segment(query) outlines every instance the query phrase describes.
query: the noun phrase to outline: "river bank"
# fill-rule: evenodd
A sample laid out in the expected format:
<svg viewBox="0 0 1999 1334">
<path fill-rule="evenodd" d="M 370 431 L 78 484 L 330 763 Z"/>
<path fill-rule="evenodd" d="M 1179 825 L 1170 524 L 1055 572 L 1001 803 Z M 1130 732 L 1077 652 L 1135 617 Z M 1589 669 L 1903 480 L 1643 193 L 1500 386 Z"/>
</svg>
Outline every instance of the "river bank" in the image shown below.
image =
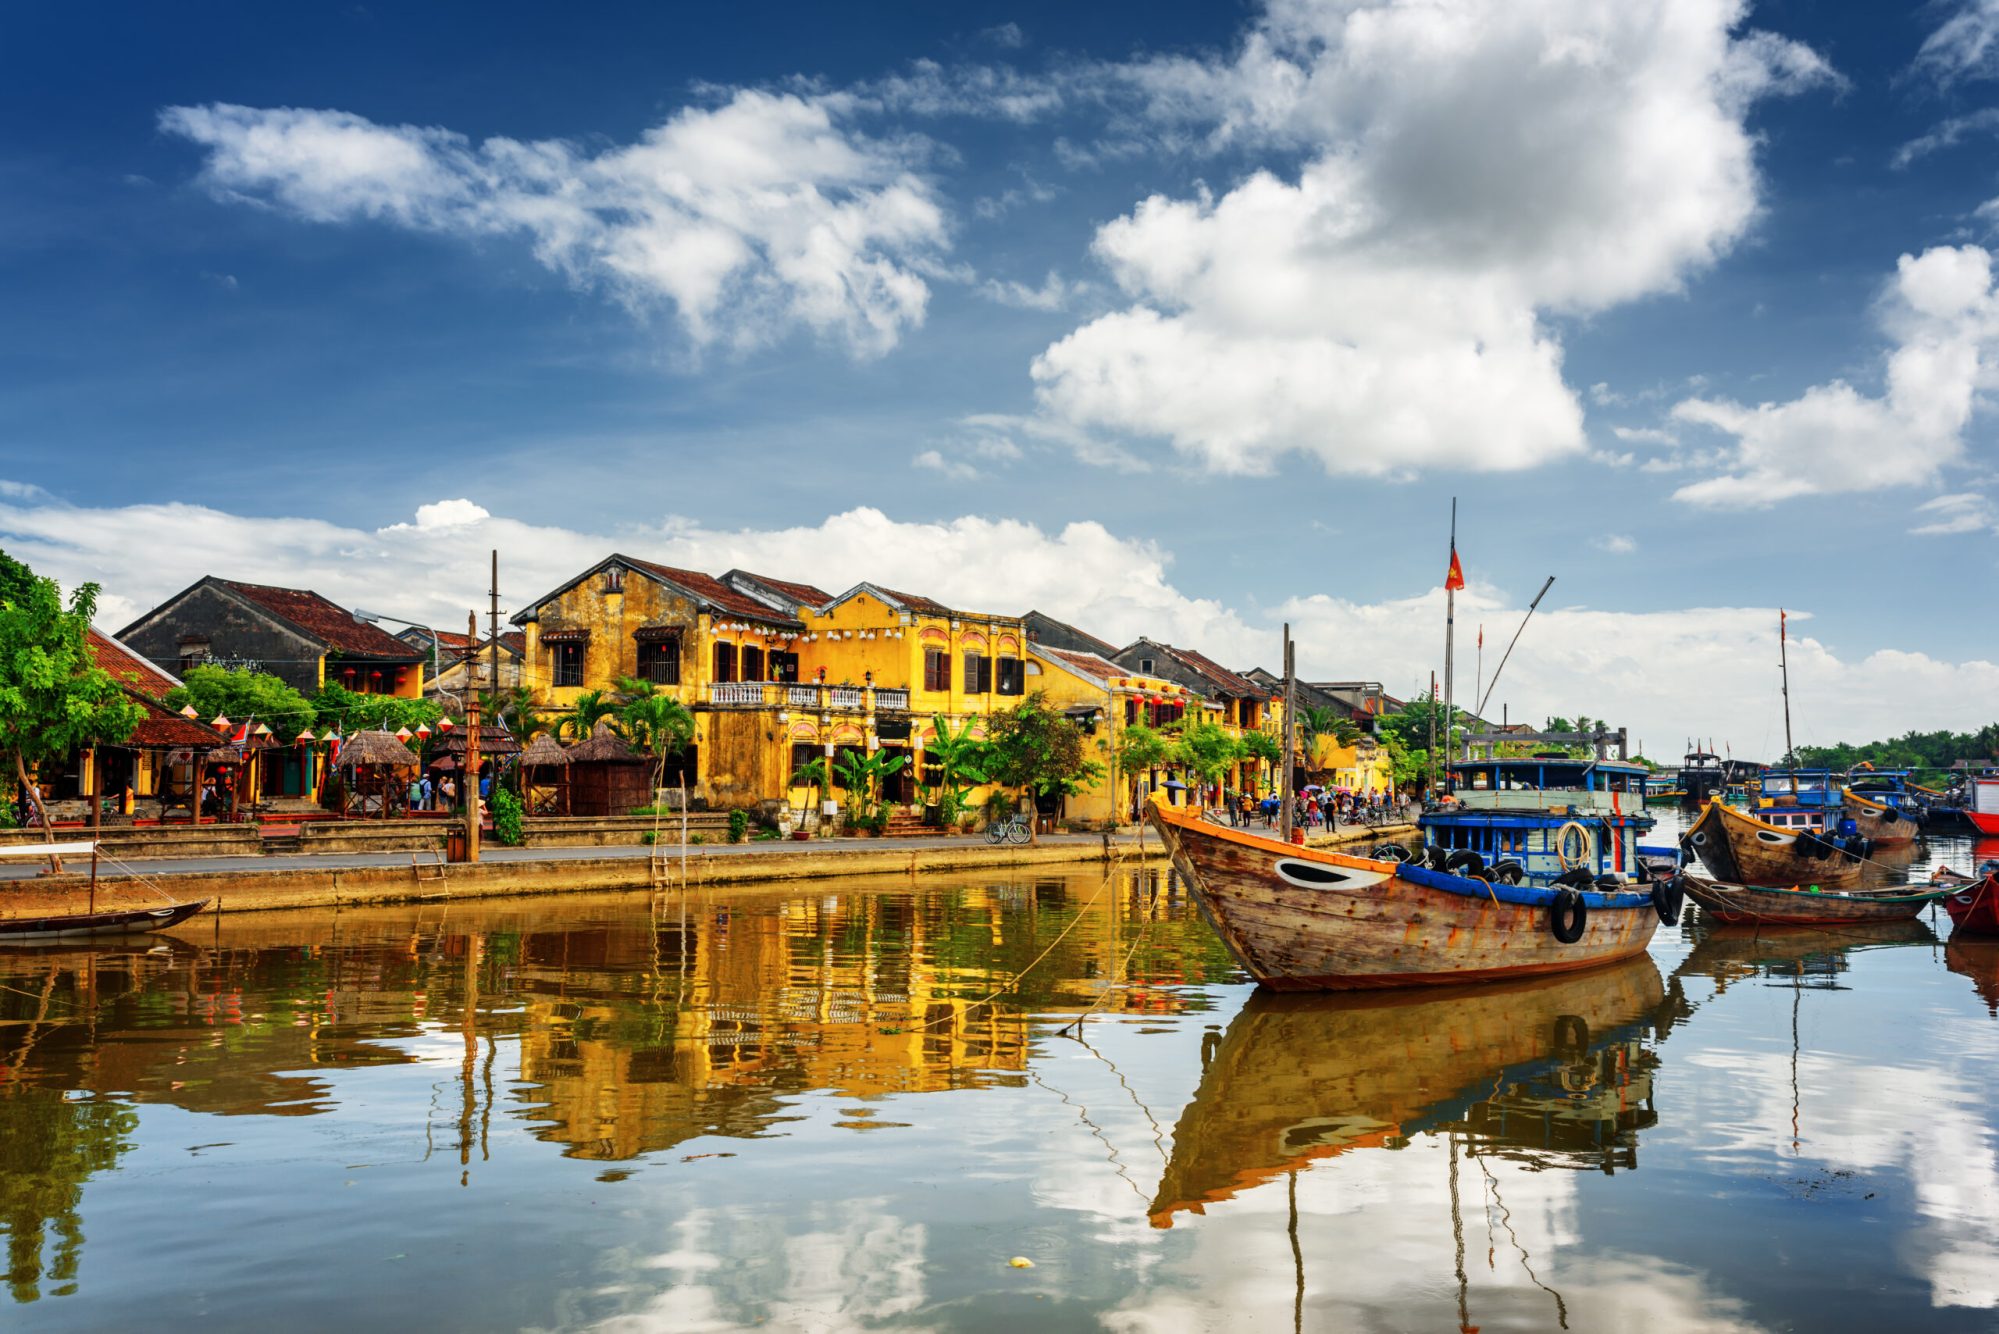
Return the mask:
<svg viewBox="0 0 1999 1334">
<path fill-rule="evenodd" d="M 477 863 L 452 864 L 402 850 L 171 859 L 99 868 L 98 906 L 171 898 L 212 900 L 210 912 L 247 912 L 710 886 L 787 886 L 807 880 L 890 875 L 916 876 L 958 871 L 1164 860 L 1163 848 L 1155 836 L 1045 835 L 1035 845 L 994 845 L 972 838 L 852 839 L 682 847 L 672 845 L 571 848 L 487 848 Z M 80 910 L 89 889 L 88 863 L 69 859 L 64 874 L 12 879 L 3 893 L 8 913 L 21 915 Z M 1362 827 L 1310 839 L 1313 846 L 1345 846 L 1394 839 L 1410 832 L 1407 826 Z"/>
</svg>

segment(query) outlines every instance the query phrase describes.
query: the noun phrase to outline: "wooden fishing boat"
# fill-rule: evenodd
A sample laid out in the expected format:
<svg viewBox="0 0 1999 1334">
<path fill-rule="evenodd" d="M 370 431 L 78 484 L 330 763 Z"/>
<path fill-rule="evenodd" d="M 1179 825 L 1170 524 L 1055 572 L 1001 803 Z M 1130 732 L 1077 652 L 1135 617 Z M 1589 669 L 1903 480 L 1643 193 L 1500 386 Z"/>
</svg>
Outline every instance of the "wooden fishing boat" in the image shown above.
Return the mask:
<svg viewBox="0 0 1999 1334">
<path fill-rule="evenodd" d="M 1999 835 L 1999 777 L 1974 776 L 1967 779 L 1965 786 L 1966 800 L 1961 813 L 1981 835 Z"/>
<path fill-rule="evenodd" d="M 1252 996 L 1204 1058 L 1201 1083 L 1173 1129 L 1172 1153 L 1148 1212 L 1154 1227 L 1170 1227 L 1180 1213 L 1194 1213 L 1316 1161 L 1370 1148 L 1396 1148 L 1419 1133 L 1451 1130 L 1501 1153 L 1539 1165 L 1597 1170 L 1632 1164 L 1637 1132 L 1655 1123 L 1650 1094 L 1651 1055 L 1640 1042 L 1665 1000 L 1660 973 L 1648 956 L 1584 972 L 1398 995 Z"/>
<path fill-rule="evenodd" d="M 1509 884 L 1471 875 L 1287 844 L 1154 802 L 1146 811 L 1203 912 L 1240 965 L 1262 986 L 1275 990 L 1328 990 L 1448 984 L 1578 969 L 1624 959 L 1644 951 L 1662 917 L 1678 918 L 1672 888 Z"/>
<path fill-rule="evenodd" d="M 1721 884 L 1780 887 L 1815 885 L 1822 889 L 1842 889 L 1859 885 L 1873 849 L 1858 838 L 1843 840 L 1827 836 L 1810 827 L 1791 827 L 1759 819 L 1718 802 L 1709 802 L 1683 838 L 1683 845 Z"/>
<path fill-rule="evenodd" d="M 1755 886 L 1722 883 L 1689 873 L 1682 878 L 1685 895 L 1716 921 L 1732 924 L 1777 924 L 1790 925 L 1879 922 L 1912 919 L 1924 908 L 1944 897 L 1948 891 L 1929 887 L 1903 886 L 1874 890 L 1832 891 L 1811 888 Z"/>
<path fill-rule="evenodd" d="M 43 942 L 72 937 L 129 935 L 168 928 L 198 913 L 210 901 L 172 902 L 159 906 L 99 910 L 96 906 L 98 846 L 93 842 L 58 844 L 27 844 L 0 848 L 0 858 L 38 860 L 53 857 L 90 855 L 92 859 L 90 886 L 84 912 L 40 912 L 0 917 L 0 945 Z"/>
<path fill-rule="evenodd" d="M 1891 804 L 1873 799 L 1854 788 L 1845 788 L 1842 795 L 1842 809 L 1845 816 L 1854 820 L 1858 833 L 1870 841 L 1875 849 L 1889 849 L 1910 846 L 1913 842 L 1920 828 L 1915 820 Z"/>
<path fill-rule="evenodd" d="M 1999 869 L 1988 870 L 1983 877 L 1966 876 L 1940 866 L 1929 883 L 1947 892 L 1942 902 L 1952 921 L 1955 932 L 1974 935 L 1999 935 Z"/>
</svg>

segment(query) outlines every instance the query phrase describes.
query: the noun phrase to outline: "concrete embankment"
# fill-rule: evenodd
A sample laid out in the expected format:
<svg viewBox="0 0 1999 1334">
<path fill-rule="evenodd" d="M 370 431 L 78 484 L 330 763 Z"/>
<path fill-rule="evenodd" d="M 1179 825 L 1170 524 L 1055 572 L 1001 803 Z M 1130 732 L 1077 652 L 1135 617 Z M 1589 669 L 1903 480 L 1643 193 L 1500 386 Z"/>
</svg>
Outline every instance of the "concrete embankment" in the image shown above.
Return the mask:
<svg viewBox="0 0 1999 1334">
<path fill-rule="evenodd" d="M 213 869 L 167 871 L 137 868 L 143 875 L 107 877 L 99 882 L 98 907 L 129 906 L 158 898 L 135 880 L 180 900 L 209 899 L 215 911 L 243 912 L 634 890 L 766 885 L 788 888 L 802 881 L 858 876 L 915 875 L 1120 861 L 1130 864 L 1164 860 L 1157 838 L 1107 840 L 1099 836 L 1056 836 L 1030 846 L 992 846 L 981 840 L 861 840 L 832 847 L 779 845 L 688 849 L 684 865 L 678 847 L 536 857 L 532 850 L 504 849 L 475 864 L 440 864 L 424 858 L 357 866 L 316 864 L 312 856 L 256 858 Z M 9 883 L 0 894 L 8 915 L 82 910 L 88 878 L 71 859 L 64 875 Z M 1319 847 L 1373 842 L 1405 832 L 1362 830 L 1312 840 Z"/>
</svg>

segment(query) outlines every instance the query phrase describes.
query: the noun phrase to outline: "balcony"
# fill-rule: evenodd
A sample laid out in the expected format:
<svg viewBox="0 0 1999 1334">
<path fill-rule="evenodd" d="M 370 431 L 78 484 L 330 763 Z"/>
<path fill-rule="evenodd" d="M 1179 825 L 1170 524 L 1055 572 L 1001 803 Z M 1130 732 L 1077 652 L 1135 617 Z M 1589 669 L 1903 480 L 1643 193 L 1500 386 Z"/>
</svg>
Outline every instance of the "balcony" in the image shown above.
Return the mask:
<svg viewBox="0 0 1999 1334">
<path fill-rule="evenodd" d="M 861 713 L 869 712 L 869 696 L 873 695 L 873 708 L 882 711 L 908 711 L 911 693 L 905 688 L 873 688 L 773 682 L 708 683 L 704 689 L 703 702 L 713 707 L 793 709 L 815 712 L 835 711 Z"/>
</svg>

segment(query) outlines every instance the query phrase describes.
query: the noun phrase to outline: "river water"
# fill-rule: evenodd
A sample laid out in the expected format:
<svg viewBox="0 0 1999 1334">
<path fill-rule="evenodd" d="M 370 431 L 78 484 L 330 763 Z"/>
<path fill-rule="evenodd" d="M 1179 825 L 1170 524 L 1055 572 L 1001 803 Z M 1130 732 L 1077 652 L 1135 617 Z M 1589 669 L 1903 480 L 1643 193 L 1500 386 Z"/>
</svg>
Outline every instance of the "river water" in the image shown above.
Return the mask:
<svg viewBox="0 0 1999 1334">
<path fill-rule="evenodd" d="M 1993 1329 L 1999 1314 L 1999 943 L 1945 942 L 1926 920 L 1895 931 L 1662 929 L 1646 959 L 1556 980 L 1394 996 L 1270 998 L 1249 988 L 1168 875 L 1088 866 L 1069 874 L 826 882 L 810 891 L 579 898 L 202 920 L 140 945 L 0 952 L 0 1221 L 8 1252 L 0 1328 L 257 1330 L 1182 1329 L 1484 1330 Z M 1974 849 L 1946 843 L 1923 855 L 1968 866 Z"/>
</svg>

